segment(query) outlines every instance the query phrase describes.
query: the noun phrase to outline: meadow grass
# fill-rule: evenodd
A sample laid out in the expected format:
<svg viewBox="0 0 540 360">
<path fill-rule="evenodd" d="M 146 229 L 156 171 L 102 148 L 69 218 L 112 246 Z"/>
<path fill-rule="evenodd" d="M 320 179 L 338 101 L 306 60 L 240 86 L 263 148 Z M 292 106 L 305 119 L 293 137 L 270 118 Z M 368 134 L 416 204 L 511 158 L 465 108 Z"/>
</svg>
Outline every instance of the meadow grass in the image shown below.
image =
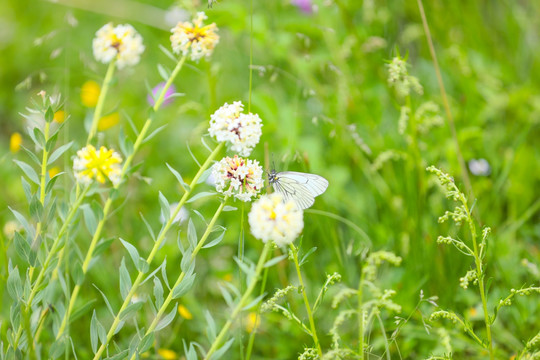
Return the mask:
<svg viewBox="0 0 540 360">
<path fill-rule="evenodd" d="M 104 3 L 65 0 L 33 3 L 33 12 L 20 2 L 9 0 L 0 4 L 0 75 L 3 80 L 0 90 L 0 174 L 3 186 L 0 202 L 0 359 L 78 358 L 111 359 L 534 359 L 540 357 L 539 146 L 540 97 L 539 6 L 535 1 L 484 3 L 479 2 L 311 0 L 265 2 L 224 0 L 208 4 L 189 0 Z M 266 194 L 274 192 L 263 173 L 275 169 L 315 173 L 328 179 L 329 187 L 302 215 Z M 143 50 L 134 34 L 111 37 L 113 45 L 96 50 L 96 32 L 108 22 L 131 25 L 142 38 Z M 195 42 L 182 42 L 186 25 L 200 32 Z M 235 128 L 217 128 L 230 117 L 239 121 Z M 171 48 L 170 30 L 182 22 Z M 228 189 L 237 178 L 242 186 Z"/>
</svg>

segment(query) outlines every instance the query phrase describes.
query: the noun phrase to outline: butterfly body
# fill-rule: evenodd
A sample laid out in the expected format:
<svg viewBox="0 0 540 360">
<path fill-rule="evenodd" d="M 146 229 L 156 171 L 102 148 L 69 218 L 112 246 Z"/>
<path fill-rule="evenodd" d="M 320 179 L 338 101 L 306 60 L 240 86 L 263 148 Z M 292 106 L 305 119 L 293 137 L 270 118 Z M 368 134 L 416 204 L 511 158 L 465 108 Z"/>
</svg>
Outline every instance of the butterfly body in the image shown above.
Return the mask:
<svg viewBox="0 0 540 360">
<path fill-rule="evenodd" d="M 325 192 L 329 184 L 326 179 L 318 175 L 314 174 L 290 171 L 277 172 L 273 169 L 268 175 L 268 179 L 274 190 L 282 195 L 284 201 L 293 200 L 300 209 L 305 209 L 311 207 L 315 201 L 315 197 Z"/>
</svg>

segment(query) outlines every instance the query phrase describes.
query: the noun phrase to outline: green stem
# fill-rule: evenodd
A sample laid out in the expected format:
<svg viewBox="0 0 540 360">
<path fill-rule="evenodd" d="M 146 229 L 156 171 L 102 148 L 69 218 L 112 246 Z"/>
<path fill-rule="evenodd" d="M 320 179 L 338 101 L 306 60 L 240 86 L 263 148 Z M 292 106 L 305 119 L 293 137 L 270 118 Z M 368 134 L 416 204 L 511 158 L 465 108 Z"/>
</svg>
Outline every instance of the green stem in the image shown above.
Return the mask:
<svg viewBox="0 0 540 360">
<path fill-rule="evenodd" d="M 170 76 L 165 85 L 162 89 L 160 95 L 156 101 L 154 107 L 153 106 L 154 112 L 158 110 L 162 104 L 165 98 L 165 95 L 167 91 L 178 74 L 182 67 L 186 59 L 186 55 L 184 55 L 179 61 Z"/>
<path fill-rule="evenodd" d="M 87 140 L 87 143 L 90 143 L 92 139 L 93 139 L 97 132 L 98 125 L 103 109 L 104 102 L 106 98 L 113 76 L 115 68 L 116 62 L 116 57 L 109 64 L 103 83 L 102 88 L 99 95 L 97 105 L 94 112 L 91 126 Z"/>
<path fill-rule="evenodd" d="M 291 242 L 290 247 L 293 257 L 293 259 L 298 277 L 299 283 L 303 298 L 306 310 L 308 315 L 312 337 L 318 353 L 321 360 L 323 356 L 322 350 L 317 336 L 316 328 L 311 308 L 305 289 L 305 287 L 302 276 L 298 259 L 298 251 L 296 247 Z"/>
<path fill-rule="evenodd" d="M 260 257 L 256 266 L 255 272 L 248 287 L 239 302 L 234 309 L 229 318 L 212 344 L 204 359 L 207 360 L 211 359 L 211 357 L 222 343 L 223 339 L 232 325 L 233 322 L 246 305 L 258 281 L 272 243 L 271 242 L 267 242 L 264 247 Z"/>
<path fill-rule="evenodd" d="M 48 155 L 47 146 L 45 145 L 43 149 L 43 152 L 41 168 L 41 172 L 40 197 L 40 201 L 43 206 L 44 206 L 46 181 L 47 169 Z M 50 127 L 50 123 L 46 121 L 44 131 L 45 144 L 49 139 Z"/>
<path fill-rule="evenodd" d="M 24 314 L 29 312 L 33 304 L 34 299 L 40 289 L 43 280 L 50 264 L 59 247 L 61 246 L 61 241 L 71 222 L 90 187 L 88 185 L 77 198 L 74 205 L 71 209 L 66 218 L 55 239 L 39 273 L 37 278 L 32 287 L 29 297 L 23 310 Z M 15 336 L 14 347 L 16 350 L 22 334 L 22 330 L 20 327 Z M 28 339 L 29 343 L 32 339 Z"/>
<path fill-rule="evenodd" d="M 201 167 L 195 176 L 190 186 L 183 195 L 176 208 L 173 212 L 158 236 L 151 251 L 146 260 L 147 265 L 151 265 L 154 257 L 165 239 L 166 234 L 172 225 L 178 213 L 196 187 L 199 179 L 219 152 L 223 147 L 225 143 L 220 143 L 209 156 L 205 162 Z M 98 360 L 116 332 L 116 330 L 120 322 L 120 315 L 131 302 L 132 297 L 136 292 L 140 283 L 143 279 L 145 273 L 140 270 L 133 284 L 120 309 L 115 317 L 108 333 L 105 343 L 102 344 L 94 356 L 94 360 Z"/>
<path fill-rule="evenodd" d="M 485 323 L 489 354 L 491 360 L 495 359 L 494 358 L 494 354 L 492 338 L 491 327 L 487 305 L 487 300 L 485 292 L 484 277 L 484 272 L 481 257 L 480 257 L 477 243 L 477 239 L 476 228 L 474 224 L 471 216 L 470 211 L 467 206 L 465 206 L 467 213 L 469 229 L 470 229 L 472 237 L 474 254 L 476 269 L 476 276 L 478 280 L 478 285 L 480 293 L 484 315 L 484 319 Z M 462 200 L 466 205 L 466 199 L 462 198 Z"/>
<path fill-rule="evenodd" d="M 364 321 L 363 298 L 363 286 L 365 274 L 362 269 L 357 293 L 358 309 L 357 307 L 358 317 L 358 324 L 359 331 L 358 329 L 359 352 L 360 360 L 364 360 Z"/>
<path fill-rule="evenodd" d="M 456 147 L 456 154 L 468 195 L 474 198 L 474 194 L 466 165 L 462 154 L 454 120 L 450 108 L 439 65 L 433 43 L 422 2 L 422 0 L 417 0 L 419 10 L 422 20 L 424 30 L 428 44 L 429 49 L 435 69 L 437 79 L 449 125 L 454 143 Z"/>
<path fill-rule="evenodd" d="M 258 304 L 256 313 L 255 324 L 252 331 L 251 332 L 246 351 L 246 360 L 250 360 L 254 342 L 257 331 L 259 320 L 261 315 L 260 312 L 261 304 Z M 262 296 L 265 292 L 268 275 L 269 268 L 268 267 L 264 269 L 263 276 L 261 283 L 261 287 L 260 291 L 259 296 Z"/>
<path fill-rule="evenodd" d="M 208 237 L 212 231 L 216 222 L 224 207 L 228 198 L 225 198 L 220 205 L 216 211 L 213 217 L 207 227 L 205 232 L 199 241 L 197 245 L 191 254 L 190 263 L 193 262 L 196 256 L 205 243 Z M 145 336 L 153 332 L 156 327 L 161 319 L 164 313 L 173 299 L 173 291 L 171 290 L 158 311 L 152 322 L 148 328 L 144 336 Z M 172 288 L 173 290 L 179 286 L 185 277 L 186 273 L 182 271 Z M 136 359 L 137 353 L 134 353 L 131 358 L 132 360 Z"/>
</svg>

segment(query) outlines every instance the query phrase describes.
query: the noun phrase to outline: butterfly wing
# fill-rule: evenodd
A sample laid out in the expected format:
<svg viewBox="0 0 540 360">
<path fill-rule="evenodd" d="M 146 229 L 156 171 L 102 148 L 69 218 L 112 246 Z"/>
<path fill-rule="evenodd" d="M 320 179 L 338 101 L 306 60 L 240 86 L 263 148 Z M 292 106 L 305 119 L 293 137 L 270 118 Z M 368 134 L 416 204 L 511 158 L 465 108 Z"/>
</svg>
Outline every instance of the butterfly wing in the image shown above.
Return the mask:
<svg viewBox="0 0 540 360">
<path fill-rule="evenodd" d="M 328 181 L 324 178 L 318 175 L 306 173 L 288 171 L 276 173 L 275 179 L 272 183 L 274 190 L 282 194 L 285 201 L 292 199 L 300 209 L 305 209 L 311 207 L 315 201 L 314 197 L 323 193 L 328 188 Z"/>
</svg>

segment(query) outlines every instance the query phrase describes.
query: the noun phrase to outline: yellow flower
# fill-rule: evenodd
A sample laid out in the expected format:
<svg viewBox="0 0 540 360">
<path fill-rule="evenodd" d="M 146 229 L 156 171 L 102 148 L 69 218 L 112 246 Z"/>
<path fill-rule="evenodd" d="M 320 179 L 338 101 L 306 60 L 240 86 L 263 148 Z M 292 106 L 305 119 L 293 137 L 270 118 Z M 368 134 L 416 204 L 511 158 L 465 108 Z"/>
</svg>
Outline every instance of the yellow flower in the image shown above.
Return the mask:
<svg viewBox="0 0 540 360">
<path fill-rule="evenodd" d="M 230 273 L 228 273 L 223 276 L 223 280 L 228 281 L 226 282 L 231 282 L 233 279 L 233 275 Z"/>
<path fill-rule="evenodd" d="M 260 325 L 260 316 L 258 316 L 256 312 L 250 312 L 246 317 L 246 321 L 245 326 L 246 330 L 250 333 L 256 328 Z"/>
<path fill-rule="evenodd" d="M 118 112 L 114 112 L 101 118 L 98 122 L 98 130 L 100 131 L 104 131 L 118 124 L 120 119 Z"/>
<path fill-rule="evenodd" d="M 10 139 L 10 143 L 9 147 L 11 152 L 13 153 L 17 153 L 20 149 L 22 142 L 22 137 L 20 133 L 16 132 L 15 132 L 11 135 Z"/>
<path fill-rule="evenodd" d="M 219 36 L 216 34 L 218 29 L 215 23 L 209 25 L 203 26 L 202 23 L 207 18 L 204 12 L 199 12 L 193 22 L 179 22 L 175 28 L 171 29 L 172 34 L 170 38 L 172 44 L 173 52 L 177 54 L 182 52 L 182 55 L 187 55 L 191 50 L 191 60 L 196 61 L 203 57 L 209 57 L 212 53 L 216 45 L 219 41 Z"/>
<path fill-rule="evenodd" d="M 58 123 L 62 123 L 65 121 L 66 117 L 66 115 L 64 111 L 62 110 L 58 110 L 60 111 L 55 112 L 53 119 L 54 121 Z"/>
<path fill-rule="evenodd" d="M 73 166 L 76 179 L 83 183 L 88 184 L 95 178 L 99 183 L 104 183 L 107 178 L 116 186 L 120 182 L 121 168 L 120 164 L 122 160 L 119 154 L 102 146 L 98 151 L 91 145 L 87 145 L 87 146 L 78 151 Z"/>
<path fill-rule="evenodd" d="M 178 306 L 178 312 L 180 315 L 182 317 L 187 320 L 191 320 L 193 317 L 193 316 L 189 310 L 184 306 L 180 304 Z"/>
<path fill-rule="evenodd" d="M 80 95 L 82 104 L 87 107 L 96 107 L 97 103 L 101 90 L 100 85 L 94 81 L 90 80 L 84 83 L 81 89 L 81 93 Z"/>
<path fill-rule="evenodd" d="M 163 359 L 168 360 L 174 360 L 179 359 L 179 356 L 174 351 L 167 349 L 162 348 L 157 350 L 158 353 Z"/>
<path fill-rule="evenodd" d="M 52 178 L 60 172 L 60 168 L 56 166 L 50 169 L 48 173 L 50 178 Z"/>
</svg>

